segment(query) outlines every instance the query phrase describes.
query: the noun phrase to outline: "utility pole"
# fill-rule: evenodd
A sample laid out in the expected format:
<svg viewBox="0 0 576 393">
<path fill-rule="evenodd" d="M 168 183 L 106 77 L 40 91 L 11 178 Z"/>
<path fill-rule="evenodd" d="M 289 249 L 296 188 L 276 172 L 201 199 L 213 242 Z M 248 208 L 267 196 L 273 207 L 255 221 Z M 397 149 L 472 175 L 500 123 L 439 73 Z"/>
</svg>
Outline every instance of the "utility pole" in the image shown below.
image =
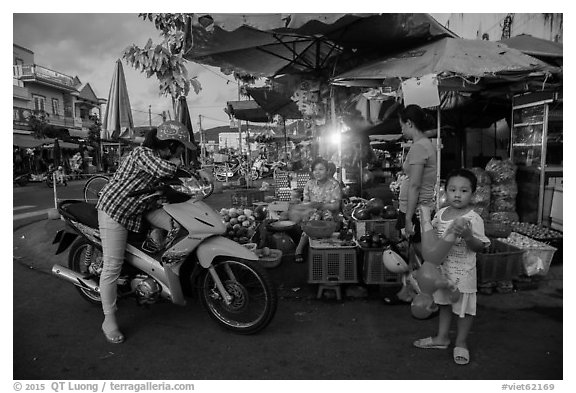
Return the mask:
<svg viewBox="0 0 576 393">
<path fill-rule="evenodd" d="M 151 105 L 149 105 L 149 113 L 148 111 L 149 117 L 149 126 L 152 126 L 152 120 L 151 109 Z"/>
</svg>

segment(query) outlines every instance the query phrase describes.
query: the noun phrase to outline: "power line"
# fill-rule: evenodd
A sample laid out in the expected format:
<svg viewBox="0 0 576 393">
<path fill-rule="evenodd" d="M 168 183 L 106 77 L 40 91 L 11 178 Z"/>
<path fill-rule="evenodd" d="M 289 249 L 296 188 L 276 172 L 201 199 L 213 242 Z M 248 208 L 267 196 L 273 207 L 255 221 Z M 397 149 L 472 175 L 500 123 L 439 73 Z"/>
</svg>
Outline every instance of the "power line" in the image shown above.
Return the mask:
<svg viewBox="0 0 576 393">
<path fill-rule="evenodd" d="M 229 82 L 236 83 L 236 81 L 235 80 L 231 80 L 221 75 L 210 69 L 202 64 L 198 63 L 195 64 L 197 64 L 203 68 L 207 70 L 220 78 L 226 80 L 228 85 Z"/>
</svg>

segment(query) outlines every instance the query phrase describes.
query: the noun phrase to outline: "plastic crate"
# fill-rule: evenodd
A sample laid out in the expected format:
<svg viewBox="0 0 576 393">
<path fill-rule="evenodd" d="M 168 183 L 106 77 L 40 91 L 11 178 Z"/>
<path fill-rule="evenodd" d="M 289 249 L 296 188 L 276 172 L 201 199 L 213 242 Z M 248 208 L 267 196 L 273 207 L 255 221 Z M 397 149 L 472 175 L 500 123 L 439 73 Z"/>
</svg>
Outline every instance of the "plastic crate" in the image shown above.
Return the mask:
<svg viewBox="0 0 576 393">
<path fill-rule="evenodd" d="M 397 273 L 390 272 L 384 265 L 382 261 L 382 254 L 385 249 L 381 248 L 372 249 L 360 248 L 363 255 L 363 279 L 365 284 L 394 285 L 400 285 L 402 281 L 402 275 Z"/>
<path fill-rule="evenodd" d="M 522 266 L 526 274 L 530 276 L 534 275 L 545 276 L 548 272 L 555 253 L 557 249 L 545 243 L 533 239 L 515 232 L 513 232 L 507 239 L 503 239 L 504 242 L 512 240 L 515 244 L 522 243 L 526 245 L 520 247 L 524 252 L 522 260 Z M 539 266 L 542 267 L 535 272 L 535 266 Z"/>
<path fill-rule="evenodd" d="M 310 248 L 308 257 L 309 271 L 309 276 L 308 283 L 330 284 L 331 283 L 358 283 L 356 249 L 354 248 L 344 248 L 318 249 Z"/>
<path fill-rule="evenodd" d="M 476 253 L 477 263 L 477 281 L 481 283 L 484 282 L 510 280 L 517 278 L 523 271 L 522 265 L 524 250 L 518 248 L 495 239 L 493 239 L 489 248 L 489 252 Z"/>
<path fill-rule="evenodd" d="M 364 235 L 368 233 L 377 234 L 383 234 L 387 239 L 396 240 L 400 240 L 399 231 L 395 228 L 397 219 L 388 219 L 366 220 L 358 220 L 354 219 L 355 235 L 357 239 Z"/>
</svg>

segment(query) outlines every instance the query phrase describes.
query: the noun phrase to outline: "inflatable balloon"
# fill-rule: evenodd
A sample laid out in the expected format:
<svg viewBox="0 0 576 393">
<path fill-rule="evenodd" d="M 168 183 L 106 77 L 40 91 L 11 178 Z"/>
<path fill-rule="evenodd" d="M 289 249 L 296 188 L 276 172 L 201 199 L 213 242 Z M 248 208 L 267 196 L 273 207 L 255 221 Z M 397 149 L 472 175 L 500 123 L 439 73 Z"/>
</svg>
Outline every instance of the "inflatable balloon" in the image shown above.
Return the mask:
<svg viewBox="0 0 576 393">
<path fill-rule="evenodd" d="M 434 312 L 439 308 L 434 302 L 431 296 L 423 293 L 421 293 L 416 295 L 412 301 L 411 306 L 411 310 L 412 316 L 418 319 L 425 319 L 429 317 Z"/>
<path fill-rule="evenodd" d="M 422 250 L 422 254 L 425 260 L 433 263 L 439 265 L 443 262 L 453 245 L 457 239 L 453 229 L 454 226 L 469 225 L 469 221 L 465 218 L 459 217 L 448 227 L 441 238 L 437 237 L 436 232 L 432 226 L 430 219 L 430 207 L 420 206 L 419 209 L 421 225 Z"/>
<path fill-rule="evenodd" d="M 384 265 L 389 272 L 394 273 L 400 274 L 401 273 L 405 273 L 409 271 L 408 265 L 400 255 L 390 249 L 387 249 L 383 251 L 382 257 L 382 261 Z"/>
<path fill-rule="evenodd" d="M 460 297 L 460 292 L 455 285 L 454 285 L 445 277 L 442 274 L 439 267 L 429 262 L 424 262 L 420 268 L 413 273 L 413 276 L 417 283 L 419 291 L 423 294 L 431 296 L 438 289 L 450 289 L 450 299 L 453 304 L 458 301 Z"/>
</svg>

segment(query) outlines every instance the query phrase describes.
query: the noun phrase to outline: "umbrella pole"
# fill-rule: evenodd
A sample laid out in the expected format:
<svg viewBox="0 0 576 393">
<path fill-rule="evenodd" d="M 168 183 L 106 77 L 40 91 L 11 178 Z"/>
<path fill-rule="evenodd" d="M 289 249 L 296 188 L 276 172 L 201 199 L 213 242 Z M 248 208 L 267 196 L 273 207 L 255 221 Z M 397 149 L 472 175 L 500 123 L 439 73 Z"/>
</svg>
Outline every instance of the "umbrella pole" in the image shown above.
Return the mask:
<svg viewBox="0 0 576 393">
<path fill-rule="evenodd" d="M 436 201 L 436 211 L 440 210 L 440 200 L 439 196 L 440 184 L 440 179 L 441 157 L 441 149 L 442 145 L 441 136 L 441 111 L 440 104 L 437 108 L 437 144 L 436 148 L 437 152 L 437 166 L 436 183 L 435 187 Z"/>
<path fill-rule="evenodd" d="M 288 151 L 287 150 L 287 133 L 285 119 L 286 118 L 282 117 L 283 121 L 284 140 L 285 153 L 287 156 Z"/>
</svg>

